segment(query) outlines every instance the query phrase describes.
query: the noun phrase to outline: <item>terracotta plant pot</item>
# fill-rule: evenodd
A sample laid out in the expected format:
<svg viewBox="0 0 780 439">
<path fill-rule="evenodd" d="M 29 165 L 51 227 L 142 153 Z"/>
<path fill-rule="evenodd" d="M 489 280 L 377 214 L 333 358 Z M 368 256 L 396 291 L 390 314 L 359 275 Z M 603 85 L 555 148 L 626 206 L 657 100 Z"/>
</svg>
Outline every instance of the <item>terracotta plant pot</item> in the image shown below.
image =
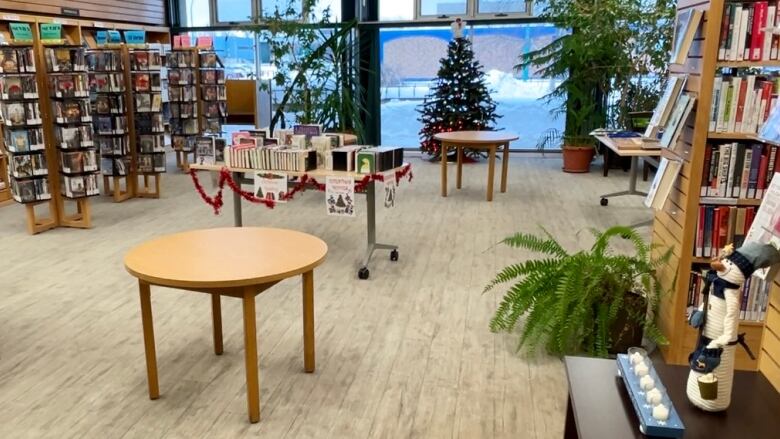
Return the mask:
<svg viewBox="0 0 780 439">
<path fill-rule="evenodd" d="M 595 149 L 591 147 L 576 147 L 564 146 L 562 151 L 563 159 L 563 171 L 570 173 L 588 173 L 590 169 L 590 164 L 595 154 Z"/>
</svg>

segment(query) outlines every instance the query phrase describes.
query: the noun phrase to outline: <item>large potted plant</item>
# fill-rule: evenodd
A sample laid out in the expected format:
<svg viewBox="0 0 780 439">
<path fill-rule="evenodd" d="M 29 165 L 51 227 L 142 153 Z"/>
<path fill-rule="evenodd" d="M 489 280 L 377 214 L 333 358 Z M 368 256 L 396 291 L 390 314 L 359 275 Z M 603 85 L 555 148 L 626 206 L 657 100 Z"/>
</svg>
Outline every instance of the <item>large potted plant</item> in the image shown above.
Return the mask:
<svg viewBox="0 0 780 439">
<path fill-rule="evenodd" d="M 673 0 L 636 1 L 614 0 L 548 0 L 538 17 L 568 31 L 540 48 L 523 54 L 516 69 L 532 68 L 537 76 L 561 81 L 544 99 L 549 103 L 554 103 L 553 114 L 566 117 L 563 139 L 563 169 L 567 172 L 588 172 L 595 152 L 595 140 L 589 135 L 594 129 L 624 124 L 628 112 L 636 110 L 632 96 L 651 94 L 641 105 L 654 105 L 653 99 L 660 91 L 660 84 L 665 76 L 666 62 L 670 45 L 674 4 Z"/>
<path fill-rule="evenodd" d="M 485 288 L 485 293 L 504 283 L 511 283 L 490 324 L 490 330 L 512 332 L 522 322 L 519 348 L 524 347 L 532 351 L 543 345 L 549 353 L 560 355 L 578 353 L 604 357 L 640 344 L 643 336 L 658 345 L 667 342 L 653 320 L 662 292 L 660 283 L 655 276 L 656 267 L 667 262 L 671 254 L 670 250 L 654 258 L 654 252 L 631 227 L 615 226 L 603 232 L 594 231 L 595 242 L 590 249 L 570 253 L 546 232 L 543 237 L 519 233 L 504 240 L 505 245 L 541 253 L 543 257 L 511 265 L 503 269 Z M 616 238 L 631 244 L 633 253 L 616 252 L 612 244 Z"/>
</svg>

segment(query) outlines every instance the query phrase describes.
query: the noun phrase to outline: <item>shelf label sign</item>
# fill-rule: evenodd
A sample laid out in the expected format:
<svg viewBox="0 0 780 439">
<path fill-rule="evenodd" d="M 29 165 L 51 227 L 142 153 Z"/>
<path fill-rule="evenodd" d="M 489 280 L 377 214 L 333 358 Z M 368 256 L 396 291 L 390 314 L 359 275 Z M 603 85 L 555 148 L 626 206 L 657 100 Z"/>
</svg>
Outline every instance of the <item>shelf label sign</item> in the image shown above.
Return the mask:
<svg viewBox="0 0 780 439">
<path fill-rule="evenodd" d="M 97 45 L 103 45 L 107 43 L 108 41 L 108 32 L 104 30 L 98 30 L 100 31 L 96 31 L 95 37 Z"/>
<path fill-rule="evenodd" d="M 144 30 L 126 30 L 124 32 L 125 40 L 127 44 L 132 45 L 144 44 L 146 35 Z"/>
<path fill-rule="evenodd" d="M 29 23 L 10 23 L 10 28 L 12 35 L 14 41 L 32 41 L 33 39 L 31 28 Z"/>
<path fill-rule="evenodd" d="M 62 40 L 62 23 L 42 23 L 40 27 L 42 40 Z"/>
<path fill-rule="evenodd" d="M 10 21 L 14 21 L 19 20 L 22 18 L 18 15 L 14 14 L 3 14 L 2 16 L 3 20 Z"/>
<path fill-rule="evenodd" d="M 110 44 L 118 44 L 122 42 L 122 40 L 120 32 L 116 30 L 108 30 L 107 33 L 107 42 Z"/>
</svg>

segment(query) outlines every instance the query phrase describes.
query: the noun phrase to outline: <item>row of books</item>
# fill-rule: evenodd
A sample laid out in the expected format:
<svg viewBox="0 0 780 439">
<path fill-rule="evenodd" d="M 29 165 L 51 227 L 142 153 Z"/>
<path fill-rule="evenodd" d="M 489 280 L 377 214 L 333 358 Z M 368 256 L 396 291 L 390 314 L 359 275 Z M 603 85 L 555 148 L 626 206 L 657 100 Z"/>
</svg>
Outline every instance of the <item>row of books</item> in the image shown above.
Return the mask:
<svg viewBox="0 0 780 439">
<path fill-rule="evenodd" d="M 159 72 L 150 71 L 152 72 L 134 72 L 131 73 L 132 79 L 132 86 L 134 91 L 142 92 L 159 91 L 161 90 L 161 76 Z"/>
<path fill-rule="evenodd" d="M 4 47 L 0 52 L 0 73 L 32 73 L 36 72 L 34 51 L 32 47 Z"/>
<path fill-rule="evenodd" d="M 95 115 L 101 115 L 112 114 L 123 115 L 127 112 L 124 95 L 99 95 L 95 96 L 92 106 Z"/>
<path fill-rule="evenodd" d="M 158 93 L 151 92 L 153 93 L 134 93 L 135 112 L 137 113 L 150 112 L 157 113 L 162 111 L 162 96 Z"/>
<path fill-rule="evenodd" d="M 54 115 L 55 123 L 60 124 L 83 123 L 92 122 L 91 109 L 91 105 L 89 99 L 80 99 L 78 100 L 54 101 L 52 103 L 52 108 Z"/>
<path fill-rule="evenodd" d="M 31 102 L 11 102 L 3 101 L 0 105 L 0 111 L 6 126 L 13 127 L 19 127 L 33 125 L 40 125 L 42 121 L 39 105 L 37 101 Z"/>
<path fill-rule="evenodd" d="M 48 170 L 45 153 L 39 152 L 40 153 L 26 154 L 19 155 L 15 154 L 10 157 L 9 166 L 9 172 L 11 176 L 18 179 L 23 178 L 29 178 L 39 176 L 45 176 L 48 174 Z"/>
<path fill-rule="evenodd" d="M 61 194 L 66 197 L 74 199 L 92 196 L 96 196 L 100 194 L 98 183 L 98 174 L 76 175 L 68 175 L 60 174 L 61 188 Z"/>
<path fill-rule="evenodd" d="M 171 119 L 182 119 L 197 118 L 197 104 L 193 102 L 192 103 L 170 102 L 169 106 L 171 113 Z"/>
<path fill-rule="evenodd" d="M 125 156 L 129 154 L 129 144 L 128 139 L 125 135 L 120 137 L 100 137 L 95 140 L 95 144 L 99 151 L 101 156 Z"/>
<path fill-rule="evenodd" d="M 719 206 L 703 205 L 699 208 L 694 256 L 708 258 L 719 256 L 723 248 L 729 244 L 733 244 L 736 249 L 742 245 L 756 214 L 756 207 Z"/>
<path fill-rule="evenodd" d="M 740 2 L 726 3 L 724 7 L 724 15 L 722 21 L 718 56 L 718 60 L 729 61 L 765 61 L 778 59 L 778 49 L 780 45 L 780 35 L 776 35 L 770 32 L 773 27 L 780 25 L 780 12 L 777 0 L 771 1 L 761 1 L 746 3 Z"/>
<path fill-rule="evenodd" d="M 105 116 L 99 115 L 93 117 L 94 126 L 96 135 L 111 135 L 124 134 L 128 131 L 127 116 Z"/>
<path fill-rule="evenodd" d="M 24 153 L 42 150 L 45 149 L 44 137 L 42 128 L 33 128 L 19 129 L 4 129 L 4 134 L 5 148 L 12 153 Z"/>
<path fill-rule="evenodd" d="M 176 69 L 168 69 L 168 80 L 170 85 L 194 85 L 196 82 L 194 69 L 178 68 Z M 201 84 L 224 84 L 225 80 L 224 70 L 218 69 L 201 70 L 200 81 Z"/>
<path fill-rule="evenodd" d="M 131 166 L 130 157 L 106 157 L 101 154 L 101 170 L 103 175 L 112 176 L 126 176 Z"/>
<path fill-rule="evenodd" d="M 124 73 L 89 73 L 89 90 L 93 93 L 123 93 L 125 90 L 125 86 Z"/>
<path fill-rule="evenodd" d="M 780 80 L 777 76 L 770 77 L 753 75 L 737 76 L 725 76 L 719 75 L 715 77 L 713 88 L 713 97 L 709 121 L 709 131 L 714 132 L 745 133 L 757 134 L 769 116 L 771 111 L 777 103 L 778 84 Z"/>
<path fill-rule="evenodd" d="M 58 47 L 54 48 L 44 48 L 44 56 L 48 72 L 86 72 L 88 68 L 86 61 L 86 54 L 84 49 L 79 47 Z"/>
<path fill-rule="evenodd" d="M 112 49 L 98 49 L 86 51 L 86 61 L 89 71 L 106 72 L 122 72 L 124 69 L 124 64 L 122 58 L 122 54 L 120 50 Z"/>
<path fill-rule="evenodd" d="M 191 136 L 199 134 L 199 129 L 197 119 L 193 118 L 187 119 L 171 119 L 170 124 L 171 131 L 172 135 L 177 136 Z M 174 144 L 175 147 L 175 141 Z"/>
<path fill-rule="evenodd" d="M 157 71 L 161 70 L 162 62 L 160 51 L 156 49 L 132 49 L 130 52 L 130 66 L 132 71 Z"/>
<path fill-rule="evenodd" d="M 99 170 L 98 163 L 98 156 L 96 150 L 83 150 L 85 151 L 66 152 L 64 151 L 60 152 L 60 170 L 64 173 L 70 174 L 87 173 L 94 172 Z"/>
<path fill-rule="evenodd" d="M 166 172 L 166 164 L 165 162 L 166 158 L 165 154 L 160 154 L 156 153 L 154 154 L 139 154 L 137 158 L 137 172 L 144 174 L 157 173 L 162 173 Z"/>
<path fill-rule="evenodd" d="M 306 172 L 317 168 L 317 160 L 316 151 L 312 149 L 294 149 L 276 145 L 272 145 L 256 147 L 251 145 L 235 145 L 224 149 L 224 160 L 228 167 L 251 169 L 296 172 Z M 215 162 L 209 163 L 208 155 L 205 161 L 200 160 L 203 156 L 198 154 L 202 150 L 198 142 L 196 154 L 198 163 L 205 164 L 215 164 Z"/>
<path fill-rule="evenodd" d="M 190 50 L 172 50 L 166 54 L 166 64 L 168 68 L 195 68 L 199 67 L 198 53 Z"/>
<path fill-rule="evenodd" d="M 29 74 L 11 74 L 0 77 L 0 99 L 7 100 L 11 100 L 34 99 L 38 98 L 38 90 L 35 75 Z"/>
<path fill-rule="evenodd" d="M 136 132 L 154 134 L 165 133 L 163 115 L 160 113 L 144 113 L 136 115 L 135 122 Z"/>
<path fill-rule="evenodd" d="M 746 280 L 742 290 L 742 295 L 740 303 L 739 319 L 745 321 L 764 321 L 766 316 L 770 287 L 770 283 L 763 280 L 757 277 L 753 276 Z M 687 301 L 687 307 L 689 313 L 702 306 L 704 299 L 703 293 L 704 285 L 704 280 L 707 270 L 702 270 L 701 273 L 692 273 L 690 277 Z"/>
<path fill-rule="evenodd" d="M 49 79 L 49 84 L 50 96 L 58 98 L 81 97 L 89 97 L 89 88 L 87 74 L 83 73 L 81 74 L 50 74 Z"/>
<path fill-rule="evenodd" d="M 28 203 L 52 199 L 49 190 L 48 180 L 47 176 L 42 178 L 18 180 L 11 179 L 10 183 L 12 198 L 19 203 Z"/>
<path fill-rule="evenodd" d="M 196 86 L 192 85 L 181 85 L 171 84 L 168 90 L 168 98 L 170 102 L 192 102 L 197 101 L 197 91 Z"/>
<path fill-rule="evenodd" d="M 139 152 L 144 154 L 163 153 L 165 152 L 165 145 L 164 136 L 161 134 L 138 134 L 138 148 Z"/>
<path fill-rule="evenodd" d="M 777 159 L 778 146 L 759 144 L 747 144 L 734 142 L 717 145 L 709 144 L 705 151 L 702 184 L 700 191 L 700 196 L 707 197 L 752 199 L 762 199 L 775 173 L 779 171 L 780 163 Z"/>
<path fill-rule="evenodd" d="M 61 149 L 75 149 L 94 148 L 94 131 L 92 125 L 86 124 L 87 125 L 71 126 L 57 126 L 54 131 L 57 143 L 56 146 Z"/>
</svg>

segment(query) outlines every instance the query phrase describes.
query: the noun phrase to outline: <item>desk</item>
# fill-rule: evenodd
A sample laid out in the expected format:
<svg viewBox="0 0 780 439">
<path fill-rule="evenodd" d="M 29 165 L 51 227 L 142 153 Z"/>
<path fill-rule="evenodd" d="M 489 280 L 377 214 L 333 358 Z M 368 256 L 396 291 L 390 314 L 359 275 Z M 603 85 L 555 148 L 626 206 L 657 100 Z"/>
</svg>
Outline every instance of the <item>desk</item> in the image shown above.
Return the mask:
<svg viewBox="0 0 780 439">
<path fill-rule="evenodd" d="M 327 252 L 327 245 L 317 237 L 296 231 L 266 228 L 223 228 L 186 232 L 162 237 L 134 247 L 125 257 L 125 269 L 139 281 L 140 299 L 147 372 L 149 397 L 153 400 L 159 398 L 159 389 L 151 305 L 151 285 L 211 294 L 214 348 L 216 356 L 223 353 L 221 306 L 221 295 L 242 299 L 248 411 L 250 422 L 259 422 L 259 391 L 256 330 L 255 297 L 282 280 L 300 275 L 303 279 L 303 334 L 304 368 L 308 374 L 315 371 L 313 283 L 313 270 L 323 262 Z"/>
<path fill-rule="evenodd" d="M 489 155 L 487 192 L 487 201 L 492 201 L 494 180 L 495 162 L 497 147 L 503 147 L 501 185 L 500 189 L 501 193 L 506 192 L 506 185 L 509 156 L 509 143 L 520 138 L 514 133 L 490 131 L 462 131 L 435 134 L 434 138 L 442 143 L 441 158 L 441 171 L 442 197 L 447 197 L 447 153 L 449 148 L 457 148 L 457 177 L 456 186 L 459 190 L 462 185 L 463 148 L 476 149 L 487 149 Z"/>
<path fill-rule="evenodd" d="M 601 195 L 601 206 L 608 206 L 608 199 L 621 196 L 632 195 L 647 196 L 647 193 L 636 190 L 636 185 L 638 173 L 638 159 L 641 157 L 657 166 L 658 162 L 652 158 L 660 156 L 661 153 L 659 149 L 643 149 L 637 146 L 634 146 L 629 143 L 638 138 L 611 138 L 605 135 L 594 135 L 596 139 L 618 155 L 618 156 L 631 158 L 631 162 L 629 174 L 629 186 L 628 190 L 609 194 Z"/>
<path fill-rule="evenodd" d="M 367 245 L 365 255 L 358 270 L 359 279 L 368 279 L 370 274 L 368 266 L 375 250 L 391 250 L 390 259 L 394 262 L 399 260 L 398 246 L 389 244 L 378 243 L 376 239 L 376 184 L 373 180 L 368 183 L 366 190 L 367 218 Z M 233 180 L 239 185 L 245 184 L 253 186 L 255 180 L 242 177 L 243 173 L 253 174 L 262 170 L 235 168 L 226 168 L 223 164 L 213 165 L 203 165 L 193 164 L 188 167 L 194 170 L 203 170 L 217 173 L 224 169 L 228 169 L 232 174 Z M 352 178 L 356 181 L 361 181 L 366 175 L 352 172 L 336 171 L 331 171 L 323 169 L 317 169 L 312 171 L 302 172 L 280 171 L 291 177 L 300 177 L 304 175 L 318 180 L 324 184 L 326 176 L 343 176 Z M 233 192 L 234 222 L 234 227 L 242 227 L 243 223 L 242 212 L 242 198 L 239 194 Z M 395 172 L 411 165 L 406 163 L 402 167 L 384 172 Z"/>
<path fill-rule="evenodd" d="M 653 362 L 655 368 L 669 392 L 670 397 L 686 428 L 684 439 L 748 438 L 753 439 L 776 438 L 780 427 L 780 396 L 761 373 L 739 371 L 735 373 L 731 409 L 722 413 L 708 413 L 700 410 L 689 403 L 685 391 L 689 367 L 665 365 L 660 358 Z M 638 431 L 639 423 L 621 378 L 617 376 L 616 360 L 610 360 L 568 356 L 564 359 L 569 387 L 569 393 L 564 438 L 610 439 L 647 438 Z"/>
</svg>

